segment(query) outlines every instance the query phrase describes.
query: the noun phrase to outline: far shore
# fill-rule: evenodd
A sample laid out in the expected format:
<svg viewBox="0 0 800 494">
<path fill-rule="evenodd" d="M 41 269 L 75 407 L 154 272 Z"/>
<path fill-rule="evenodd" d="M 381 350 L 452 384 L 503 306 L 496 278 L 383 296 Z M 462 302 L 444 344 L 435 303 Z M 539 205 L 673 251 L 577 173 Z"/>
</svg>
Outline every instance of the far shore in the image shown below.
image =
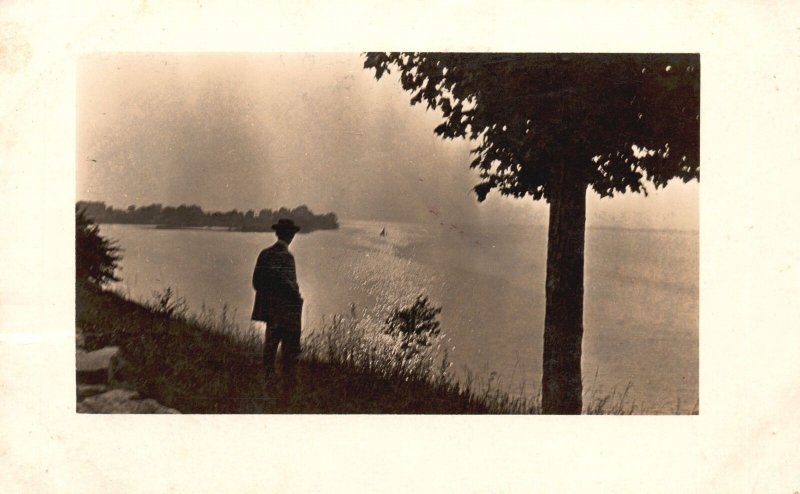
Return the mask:
<svg viewBox="0 0 800 494">
<path fill-rule="evenodd" d="M 217 226 L 182 226 L 155 224 L 133 223 L 103 222 L 97 222 L 101 225 L 127 225 L 162 230 L 196 230 L 209 231 L 228 232 L 251 233 L 271 233 L 274 231 L 270 228 L 233 227 Z M 339 229 L 338 224 L 336 228 L 325 228 L 305 227 L 298 232 L 299 234 L 308 233 L 325 230 L 335 230 Z"/>
</svg>

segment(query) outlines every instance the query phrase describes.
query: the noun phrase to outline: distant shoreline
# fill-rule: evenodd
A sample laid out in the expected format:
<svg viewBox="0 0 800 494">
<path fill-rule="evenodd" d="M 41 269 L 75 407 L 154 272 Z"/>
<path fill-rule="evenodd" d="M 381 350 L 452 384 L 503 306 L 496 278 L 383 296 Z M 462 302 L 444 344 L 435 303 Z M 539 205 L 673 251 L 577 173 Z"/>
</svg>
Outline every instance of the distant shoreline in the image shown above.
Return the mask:
<svg viewBox="0 0 800 494">
<path fill-rule="evenodd" d="M 275 232 L 271 228 L 267 229 L 258 229 L 243 227 L 206 226 L 178 226 L 158 224 L 131 223 L 115 222 L 98 222 L 99 225 L 126 225 L 142 227 L 146 227 L 150 229 L 163 230 L 186 230 L 209 231 L 222 232 L 245 233 L 271 233 Z M 298 232 L 298 234 L 310 233 L 315 231 L 330 230 L 339 230 L 339 225 L 333 228 L 305 227 Z"/>
<path fill-rule="evenodd" d="M 140 207 L 133 205 L 124 210 L 111 207 L 100 201 L 77 201 L 75 211 L 82 211 L 97 224 L 128 224 L 153 226 L 158 229 L 213 229 L 217 231 L 272 232 L 272 225 L 283 219 L 289 219 L 301 228 L 301 232 L 309 232 L 317 230 L 334 230 L 339 228 L 338 219 L 335 213 L 316 214 L 304 204 L 291 209 L 283 207 L 275 211 L 269 209 L 241 211 L 236 210 L 207 212 L 197 205 L 163 206 L 158 203 Z"/>
</svg>

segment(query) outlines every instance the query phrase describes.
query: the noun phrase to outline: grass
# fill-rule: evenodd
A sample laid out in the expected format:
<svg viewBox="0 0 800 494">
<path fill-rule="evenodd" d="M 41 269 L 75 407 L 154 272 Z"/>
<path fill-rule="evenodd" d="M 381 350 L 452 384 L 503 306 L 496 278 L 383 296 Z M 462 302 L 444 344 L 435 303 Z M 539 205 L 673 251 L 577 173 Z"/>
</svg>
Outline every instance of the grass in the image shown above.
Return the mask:
<svg viewBox="0 0 800 494">
<path fill-rule="evenodd" d="M 127 300 L 118 294 L 79 283 L 76 290 L 77 325 L 83 329 L 87 349 L 119 344 L 128 363 L 121 377 L 125 385 L 137 390 L 141 395 L 187 413 L 500 413 L 499 409 L 460 388 L 443 372 L 434 373 L 422 359 L 390 365 L 394 357 L 390 349 L 381 349 L 377 340 L 361 339 L 360 329 L 353 322 L 337 316 L 325 333 L 317 332 L 304 339 L 303 357 L 297 367 L 298 383 L 289 397 L 278 383 L 264 383 L 261 358 L 262 336 L 254 331 L 244 331 L 234 325 L 225 312 L 201 311 L 201 315 L 188 315 L 184 306 L 165 295 L 148 306 Z M 527 411 L 506 409 L 507 413 L 521 413 Z"/>
<path fill-rule="evenodd" d="M 116 293 L 79 282 L 76 287 L 76 322 L 84 334 L 86 348 L 92 349 L 110 345 L 120 345 L 128 363 L 120 373 L 121 385 L 137 390 L 144 398 L 152 398 L 183 413 L 227 413 L 496 414 L 540 414 L 539 397 L 523 398 L 493 386 L 493 376 L 483 381 L 469 374 L 465 382 L 459 382 L 451 375 L 448 357 L 432 350 L 409 354 L 401 343 L 384 334 L 372 330 L 354 315 L 334 317 L 321 328 L 306 335 L 303 341 L 303 353 L 297 367 L 297 385 L 288 391 L 279 380 L 264 382 L 261 356 L 263 335 L 256 331 L 239 329 L 225 309 L 218 313 L 204 309 L 197 315 L 189 314 L 186 305 L 169 290 L 157 295 L 149 304 L 136 303 Z M 627 392 L 607 395 L 586 394 L 585 414 L 627 414 L 636 412 L 634 405 L 627 402 Z"/>
</svg>

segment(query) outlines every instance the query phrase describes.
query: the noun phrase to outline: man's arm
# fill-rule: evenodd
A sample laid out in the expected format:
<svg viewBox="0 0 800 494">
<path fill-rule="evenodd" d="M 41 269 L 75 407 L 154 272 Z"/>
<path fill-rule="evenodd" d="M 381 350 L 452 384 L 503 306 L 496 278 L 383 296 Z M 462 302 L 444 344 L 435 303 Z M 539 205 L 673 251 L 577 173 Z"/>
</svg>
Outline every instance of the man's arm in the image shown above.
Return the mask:
<svg viewBox="0 0 800 494">
<path fill-rule="evenodd" d="M 269 252 L 265 249 L 259 254 L 253 274 L 252 281 L 253 288 L 258 291 L 267 289 L 269 274 L 269 268 L 270 262 L 269 257 Z"/>
<path fill-rule="evenodd" d="M 284 298 L 300 298 L 299 288 L 296 277 L 296 271 L 293 256 L 289 253 L 271 252 L 273 251 L 265 250 L 259 255 L 253 275 L 253 287 L 258 291 L 268 291 L 274 296 Z"/>
</svg>

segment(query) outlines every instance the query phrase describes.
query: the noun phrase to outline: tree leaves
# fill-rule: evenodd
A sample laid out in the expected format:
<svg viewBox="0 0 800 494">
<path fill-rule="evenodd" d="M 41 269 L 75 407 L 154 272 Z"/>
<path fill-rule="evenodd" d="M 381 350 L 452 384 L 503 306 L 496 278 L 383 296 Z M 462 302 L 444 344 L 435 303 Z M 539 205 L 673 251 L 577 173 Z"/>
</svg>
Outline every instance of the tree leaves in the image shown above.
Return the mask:
<svg viewBox="0 0 800 494">
<path fill-rule="evenodd" d="M 492 182 L 483 182 L 473 187 L 473 189 L 477 196 L 479 202 L 483 202 L 493 187 Z"/>
<path fill-rule="evenodd" d="M 428 107 L 441 110 L 444 121 L 433 130 L 436 134 L 448 139 L 467 138 L 478 142 L 470 166 L 479 170 L 482 182 L 473 189 L 482 201 L 491 189 L 516 197 L 531 196 L 535 199 L 547 198 L 551 168 L 562 163 L 582 169 L 578 176 L 602 196 L 610 196 L 624 191 L 645 192 L 644 182 L 649 181 L 659 188 L 675 177 L 685 181 L 699 179 L 699 56 L 695 54 L 544 54 L 486 53 L 366 53 L 364 67 L 375 70 L 375 77 L 380 80 L 393 67 L 399 69 L 402 87 L 412 94 L 411 104 L 426 102 Z M 649 152 L 636 154 L 633 146 Z M 600 155 L 599 163 L 591 160 Z"/>
</svg>

